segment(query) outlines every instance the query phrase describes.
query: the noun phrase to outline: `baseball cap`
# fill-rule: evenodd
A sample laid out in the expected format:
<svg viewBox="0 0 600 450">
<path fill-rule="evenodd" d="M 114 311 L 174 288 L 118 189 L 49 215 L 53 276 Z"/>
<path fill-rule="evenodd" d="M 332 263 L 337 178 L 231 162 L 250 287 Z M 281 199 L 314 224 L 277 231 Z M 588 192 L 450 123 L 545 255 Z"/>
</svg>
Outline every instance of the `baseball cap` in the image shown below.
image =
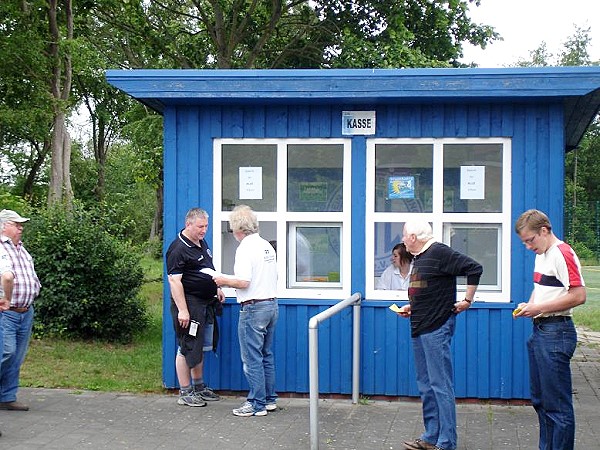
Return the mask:
<svg viewBox="0 0 600 450">
<path fill-rule="evenodd" d="M 31 219 L 20 216 L 17 212 L 16 212 L 12 210 L 4 209 L 0 212 L 0 221 L 10 221 L 18 223 L 21 223 L 29 221 Z"/>
</svg>

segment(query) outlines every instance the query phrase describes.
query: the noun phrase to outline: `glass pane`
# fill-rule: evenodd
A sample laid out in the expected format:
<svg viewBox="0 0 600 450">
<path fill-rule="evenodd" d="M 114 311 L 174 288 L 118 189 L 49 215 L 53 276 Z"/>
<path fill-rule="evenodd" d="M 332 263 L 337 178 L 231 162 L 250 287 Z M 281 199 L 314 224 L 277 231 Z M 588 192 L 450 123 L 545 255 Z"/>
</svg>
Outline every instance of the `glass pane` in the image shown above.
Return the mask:
<svg viewBox="0 0 600 450">
<path fill-rule="evenodd" d="M 483 274 L 480 280 L 480 285 L 483 285 L 500 288 L 500 273 L 499 268 L 501 255 L 500 254 L 500 236 L 501 224 L 487 224 L 483 225 L 469 224 L 444 224 L 444 236 L 450 236 L 450 241 L 446 243 L 455 250 L 467 255 L 479 262 L 483 267 Z M 460 277 L 457 283 L 462 285 L 466 284 L 466 277 Z"/>
<path fill-rule="evenodd" d="M 301 144 L 301 145 L 288 145 L 288 173 L 287 210 L 295 212 L 329 211 L 342 211 L 343 201 L 342 195 L 343 167 L 343 144 Z"/>
<path fill-rule="evenodd" d="M 221 240 L 222 244 L 221 263 L 221 272 L 227 274 L 233 274 L 235 257 L 235 253 L 239 244 L 229 229 L 229 225 L 228 222 L 222 222 L 221 227 Z M 275 249 L 277 244 L 276 239 L 276 222 L 260 222 L 260 236 L 272 243 Z"/>
<path fill-rule="evenodd" d="M 502 212 L 502 144 L 445 144 L 444 149 L 444 212 Z"/>
<path fill-rule="evenodd" d="M 341 270 L 340 245 L 341 226 L 297 226 L 291 235 L 295 237 L 294 248 L 288 253 L 295 258 L 292 266 L 295 270 L 295 279 L 290 280 L 292 285 L 299 282 L 339 283 Z"/>
<path fill-rule="evenodd" d="M 240 144 L 223 144 L 222 149 L 222 211 L 231 211 L 236 205 L 244 204 L 249 206 L 256 211 L 275 211 L 276 205 L 276 173 L 277 149 L 276 145 Z"/>
<path fill-rule="evenodd" d="M 375 212 L 432 212 L 433 154 L 433 144 L 376 144 L 375 208 Z"/>
<path fill-rule="evenodd" d="M 378 280 L 383 272 L 391 263 L 390 259 L 391 257 L 393 247 L 402 241 L 403 222 L 383 222 L 374 224 L 374 244 L 375 248 L 374 263 L 374 274 L 375 278 L 374 282 L 374 286 L 378 286 Z"/>
</svg>

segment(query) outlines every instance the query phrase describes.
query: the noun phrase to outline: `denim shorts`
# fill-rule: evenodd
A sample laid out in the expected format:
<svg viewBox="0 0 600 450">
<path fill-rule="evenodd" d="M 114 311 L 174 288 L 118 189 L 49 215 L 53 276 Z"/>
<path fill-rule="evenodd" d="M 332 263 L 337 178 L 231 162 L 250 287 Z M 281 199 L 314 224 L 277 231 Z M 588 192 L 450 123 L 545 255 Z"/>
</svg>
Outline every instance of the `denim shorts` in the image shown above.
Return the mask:
<svg viewBox="0 0 600 450">
<path fill-rule="evenodd" d="M 214 323 L 208 324 L 209 323 L 205 324 L 204 333 L 204 338 L 203 351 L 207 352 L 213 350 L 213 341 Z"/>
</svg>

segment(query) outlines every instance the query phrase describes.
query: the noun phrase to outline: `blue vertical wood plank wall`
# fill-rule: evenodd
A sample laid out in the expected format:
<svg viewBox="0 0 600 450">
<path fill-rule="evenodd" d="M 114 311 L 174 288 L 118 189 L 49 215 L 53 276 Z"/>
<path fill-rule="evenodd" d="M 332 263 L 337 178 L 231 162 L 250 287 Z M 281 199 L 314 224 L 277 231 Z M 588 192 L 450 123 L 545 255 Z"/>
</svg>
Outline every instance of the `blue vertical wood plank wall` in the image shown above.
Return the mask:
<svg viewBox="0 0 600 450">
<path fill-rule="evenodd" d="M 506 103 L 392 104 L 360 105 L 353 109 L 373 109 L 377 111 L 377 137 L 512 137 L 512 223 L 526 209 L 536 207 L 547 211 L 551 217 L 562 218 L 564 129 L 561 103 Z M 314 138 L 341 137 L 341 110 L 350 106 L 314 105 L 237 106 L 236 105 L 168 107 L 165 111 L 165 248 L 183 226 L 184 213 L 191 207 L 200 206 L 211 212 L 220 205 L 212 205 L 213 138 Z M 528 298 L 532 283 L 533 254 L 528 254 L 514 234 L 511 242 L 512 282 L 510 303 L 475 304 L 467 313 L 459 316 L 453 348 L 457 397 L 512 399 L 529 398 L 526 341 L 530 331 L 530 321 L 512 319 L 511 312 L 515 304 Z M 367 298 L 362 303 L 361 341 L 361 395 L 417 396 L 408 321 L 399 319 L 387 310 L 388 302 Z M 308 393 L 308 319 L 331 305 L 332 301 L 281 299 L 275 347 L 278 392 Z M 320 392 L 351 394 L 351 308 L 320 325 L 319 335 Z M 205 377 L 213 388 L 236 391 L 248 389 L 241 368 L 237 336 L 238 308 L 230 298 L 220 321 L 221 337 L 217 354 L 206 354 Z M 364 293 L 366 256 L 364 246 L 366 137 L 353 137 L 352 142 L 352 278 L 352 292 Z M 175 387 L 177 383 L 174 368 L 175 347 L 169 309 L 165 304 L 163 327 L 163 380 L 166 387 Z M 556 232 L 562 236 L 562 223 L 556 223 Z M 207 240 L 212 244 L 210 230 Z"/>
</svg>

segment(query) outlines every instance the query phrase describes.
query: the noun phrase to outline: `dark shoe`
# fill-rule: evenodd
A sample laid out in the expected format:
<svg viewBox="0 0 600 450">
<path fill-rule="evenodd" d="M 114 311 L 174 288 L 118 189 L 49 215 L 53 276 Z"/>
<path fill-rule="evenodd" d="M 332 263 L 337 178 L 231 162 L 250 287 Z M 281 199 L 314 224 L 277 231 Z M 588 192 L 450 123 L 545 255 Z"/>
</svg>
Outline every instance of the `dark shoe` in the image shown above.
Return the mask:
<svg viewBox="0 0 600 450">
<path fill-rule="evenodd" d="M 183 405 L 193 407 L 204 407 L 208 404 L 200 398 L 194 395 L 194 393 L 190 391 L 191 392 L 181 392 L 177 402 L 179 405 Z"/>
<path fill-rule="evenodd" d="M 11 402 L 0 402 L 0 410 L 4 410 L 23 411 L 28 411 L 29 409 L 30 408 L 26 405 L 22 403 L 15 401 Z"/>
<path fill-rule="evenodd" d="M 204 383 L 198 386 L 194 386 L 194 395 L 200 398 L 205 401 L 216 401 L 220 400 L 220 396 L 213 391 L 213 390 Z"/>
<path fill-rule="evenodd" d="M 421 439 L 418 438 L 411 441 L 406 441 L 403 443 L 406 449 L 413 450 L 435 450 L 439 448 L 434 445 L 435 444 L 431 444 Z"/>
</svg>

